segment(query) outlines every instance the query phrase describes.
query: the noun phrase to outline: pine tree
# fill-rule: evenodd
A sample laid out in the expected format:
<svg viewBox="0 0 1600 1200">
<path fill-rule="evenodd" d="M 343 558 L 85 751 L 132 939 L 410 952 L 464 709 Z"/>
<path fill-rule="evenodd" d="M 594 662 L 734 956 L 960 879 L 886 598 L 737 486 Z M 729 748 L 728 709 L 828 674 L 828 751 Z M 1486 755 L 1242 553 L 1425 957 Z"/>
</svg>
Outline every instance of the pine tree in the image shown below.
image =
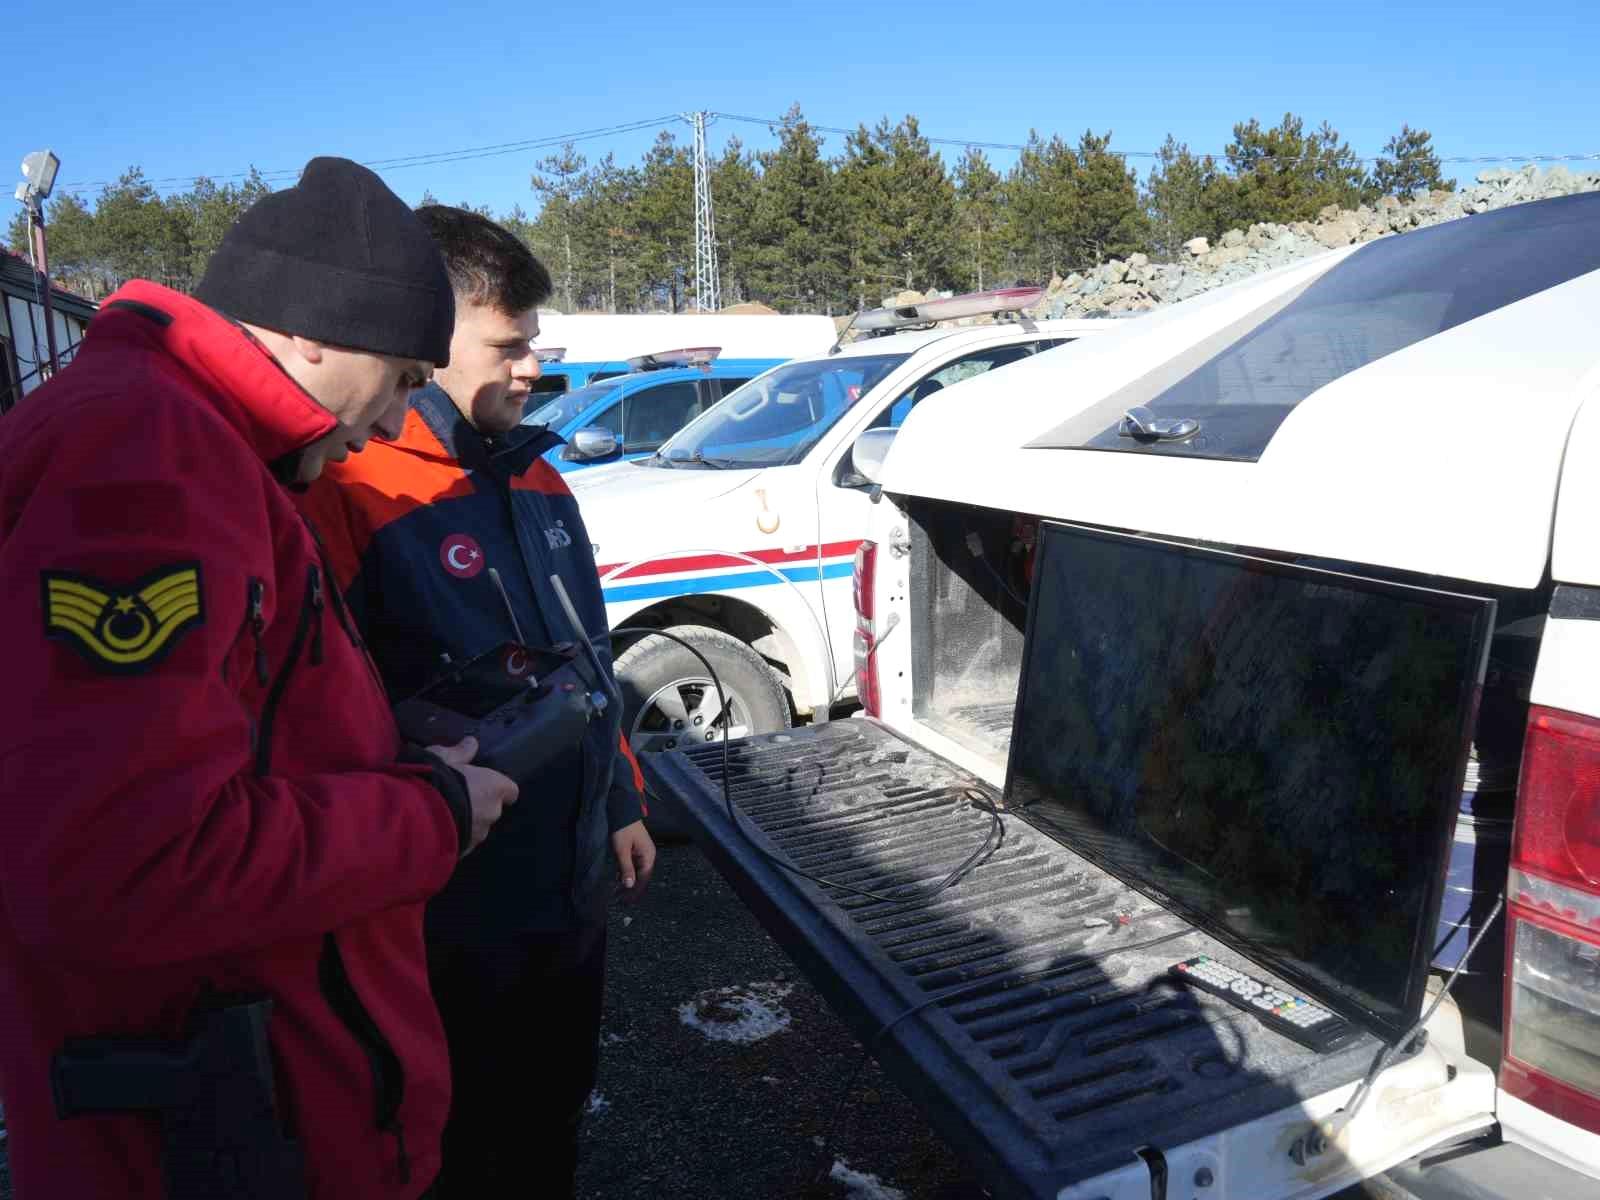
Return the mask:
<svg viewBox="0 0 1600 1200">
<path fill-rule="evenodd" d="M 884 118 L 869 132 L 863 125 L 847 139 L 845 156 L 834 179 L 846 217 L 851 276 L 858 306 L 871 305 L 881 294 L 905 289 L 923 291 L 947 286 L 954 277 L 958 233 L 955 220 L 955 190 L 941 158 L 933 152 L 913 116 L 892 127 Z"/>
<path fill-rule="evenodd" d="M 577 215 L 584 258 L 593 269 L 585 273 L 585 292 L 591 306 L 611 312 L 634 311 L 651 306 L 638 251 L 642 237 L 637 216 L 637 200 L 642 184 L 639 169 L 618 167 L 612 154 L 607 154 L 587 176 Z"/>
<path fill-rule="evenodd" d="M 1225 150 L 1231 177 L 1228 185 L 1217 189 L 1222 198 L 1225 227 L 1268 221 L 1282 223 L 1313 219 L 1325 206 L 1354 207 L 1364 199 L 1366 180 L 1358 159 L 1327 121 L 1307 135 L 1300 117 L 1287 113 L 1278 126 L 1267 129 L 1255 119 L 1234 126 L 1234 140 Z"/>
<path fill-rule="evenodd" d="M 1403 124 L 1399 133 L 1389 139 L 1382 156 L 1375 163 L 1370 182 L 1370 190 L 1377 195 L 1392 195 L 1408 200 L 1416 193 L 1433 189 L 1454 190 L 1454 182 L 1442 179 L 1440 161 L 1431 144 L 1431 134 L 1425 130 L 1414 130 L 1407 124 Z"/>
<path fill-rule="evenodd" d="M 204 274 L 208 262 L 225 234 L 245 211 L 271 190 L 253 166 L 242 184 L 225 183 L 220 186 L 208 178 L 198 178 L 189 192 L 169 197 L 167 204 L 175 219 L 187 225 L 188 260 L 186 266 L 186 290 L 193 288 Z"/>
<path fill-rule="evenodd" d="M 638 251 L 639 262 L 650 287 L 672 312 L 678 312 L 686 297 L 694 264 L 693 166 L 690 150 L 678 144 L 670 131 L 663 130 L 646 156 L 634 208 L 640 240 Z"/>
<path fill-rule="evenodd" d="M 785 311 L 830 311 L 844 306 L 849 290 L 847 263 L 843 252 L 845 223 L 830 164 L 821 155 L 822 144 L 796 104 L 787 111 L 776 131 L 780 146 L 758 156 L 762 174 L 753 214 L 757 249 L 753 266 L 753 296 Z"/>
<path fill-rule="evenodd" d="M 1110 152 L 1111 132 L 1099 136 L 1085 130 L 1076 152 L 1077 168 L 1072 179 L 1072 256 L 1082 264 L 1099 263 L 1111 258 L 1125 258 L 1146 247 L 1148 239 L 1147 223 L 1139 200 L 1136 176 L 1123 157 Z"/>
<path fill-rule="evenodd" d="M 846 138 L 843 156 L 836 166 L 833 184 L 843 218 L 847 264 L 854 308 L 858 310 L 875 306 L 879 297 L 899 290 L 898 276 L 887 246 L 890 236 L 887 226 L 890 185 L 888 155 L 881 141 L 862 124 Z M 887 138 L 887 122 L 880 122 L 879 131 Z"/>
<path fill-rule="evenodd" d="M 1184 243 L 1195 237 L 1214 237 L 1223 232 L 1218 223 L 1218 168 L 1213 156 L 1198 157 L 1169 134 L 1159 151 L 1146 186 L 1145 206 L 1150 223 L 1151 248 L 1159 257 L 1170 259 L 1178 255 Z"/>
<path fill-rule="evenodd" d="M 145 278 L 169 286 L 181 287 L 187 282 L 190 253 L 188 227 L 180 206 L 167 206 L 137 166 L 123 173 L 115 184 L 106 186 L 97 200 L 93 224 L 95 252 L 116 284 L 135 278 Z"/>
<path fill-rule="evenodd" d="M 1005 255 L 1001 234 L 1005 216 L 1004 209 L 1005 197 L 1002 179 L 979 148 L 968 147 L 955 171 L 956 212 L 959 235 L 957 270 L 964 287 L 980 290 L 995 286 L 1000 282 Z"/>
<path fill-rule="evenodd" d="M 1077 249 L 1076 192 L 1077 156 L 1058 135 L 1046 142 L 1032 129 L 1027 143 L 1006 181 L 1007 238 L 1021 265 L 1021 277 L 1042 283 L 1081 264 L 1074 261 Z"/>
<path fill-rule="evenodd" d="M 759 179 L 754 158 L 737 137 L 730 137 L 720 157 L 711 166 L 711 182 L 722 301 L 725 306 L 749 300 L 755 264 L 754 212 L 759 186 Z"/>
<path fill-rule="evenodd" d="M 572 143 L 565 143 L 559 153 L 540 159 L 531 178 L 531 187 L 543 200 L 537 224 L 545 243 L 554 253 L 554 260 L 547 264 L 552 270 L 556 295 L 565 311 L 574 312 L 577 277 L 577 265 L 574 252 L 573 211 L 587 160 L 576 152 Z"/>
</svg>

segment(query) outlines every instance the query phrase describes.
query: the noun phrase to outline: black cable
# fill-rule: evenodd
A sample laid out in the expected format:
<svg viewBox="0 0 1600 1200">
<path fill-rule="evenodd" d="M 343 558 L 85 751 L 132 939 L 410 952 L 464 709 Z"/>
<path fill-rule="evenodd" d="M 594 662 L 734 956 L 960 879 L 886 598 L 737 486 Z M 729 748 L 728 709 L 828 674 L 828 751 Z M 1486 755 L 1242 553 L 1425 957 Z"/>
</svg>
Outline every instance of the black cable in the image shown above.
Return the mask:
<svg viewBox="0 0 1600 1200">
<path fill-rule="evenodd" d="M 1461 959 L 1450 973 L 1435 999 L 1416 1023 L 1394 1042 L 1383 1046 L 1349 1100 L 1324 1123 L 1317 1124 L 1296 1140 L 1290 1150 L 1290 1155 L 1300 1162 L 1323 1153 L 1330 1142 L 1352 1122 L 1370 1094 L 1376 1079 L 1402 1049 L 1412 1044 L 1443 1002 L 1473 954 L 1490 931 L 1505 904 L 1505 893 L 1501 892 L 1482 927 L 1473 937 Z"/>
<path fill-rule="evenodd" d="M 731 794 L 731 757 L 725 731 L 721 743 L 723 800 L 730 822 L 754 852 L 781 869 L 820 885 L 883 903 L 906 904 L 926 904 L 953 886 L 989 857 L 1003 843 L 1005 830 L 1002 814 L 978 788 L 965 788 L 964 798 L 969 805 L 990 815 L 990 824 L 979 847 L 941 881 L 921 893 L 879 894 L 807 872 L 761 846 L 741 822 Z M 644 627 L 623 627 L 611 631 L 613 635 L 643 635 L 663 637 L 687 649 L 706 670 L 717 695 L 719 712 L 726 712 L 728 696 L 711 664 L 703 654 L 684 638 L 656 629 Z"/>
<path fill-rule="evenodd" d="M 906 1009 L 877 1029 L 863 1044 L 863 1055 L 839 1092 L 839 1102 L 835 1107 L 833 1121 L 823 1140 L 822 1158 L 809 1176 L 813 1183 L 820 1179 L 822 1162 L 826 1159 L 827 1147 L 836 1136 L 845 1112 L 845 1102 L 869 1062 L 875 1057 L 882 1041 L 895 1026 L 931 1007 L 985 992 L 993 987 L 993 979 L 986 979 L 927 999 Z M 1093 964 L 1120 953 L 1146 949 L 1196 933 L 1193 928 L 1184 928 L 1141 941 L 1111 948 L 1091 954 L 1075 955 L 1055 964 L 1053 970 L 1069 965 L 1076 967 Z"/>
<path fill-rule="evenodd" d="M 996 568 L 988 561 L 987 557 L 980 552 L 974 555 L 976 559 L 985 569 L 994 581 L 1012 601 L 1025 610 L 1028 608 L 1028 601 L 1018 594 L 1002 576 Z"/>
<path fill-rule="evenodd" d="M 885 896 L 805 872 L 759 845 L 741 823 L 731 795 L 731 758 L 728 739 L 724 733 L 721 744 L 723 800 L 731 822 L 757 854 L 785 870 L 816 883 L 879 901 L 901 904 L 930 902 L 974 869 L 1004 840 L 1004 821 L 997 807 L 977 788 L 966 788 L 964 794 L 968 804 L 990 814 L 991 824 L 982 844 L 944 879 L 920 895 Z M 929 998 L 907 1008 L 878 1028 L 863 1044 L 863 1056 L 844 1083 L 832 1125 L 820 1148 L 824 1158 L 844 1113 L 844 1101 L 886 1036 L 898 1025 L 932 1007 L 991 990 L 994 980 L 986 979 Z M 1052 970 L 1090 965 L 1122 953 L 1146 949 L 1193 934 L 1195 930 L 1187 928 L 1093 953 L 1073 955 L 1052 964 Z M 611 631 L 613 635 L 664 637 L 688 650 L 705 668 L 718 697 L 719 710 L 727 710 L 727 696 L 713 667 L 701 652 L 682 637 L 647 627 L 621 627 Z M 820 1164 L 811 1177 L 820 1175 Z"/>
</svg>

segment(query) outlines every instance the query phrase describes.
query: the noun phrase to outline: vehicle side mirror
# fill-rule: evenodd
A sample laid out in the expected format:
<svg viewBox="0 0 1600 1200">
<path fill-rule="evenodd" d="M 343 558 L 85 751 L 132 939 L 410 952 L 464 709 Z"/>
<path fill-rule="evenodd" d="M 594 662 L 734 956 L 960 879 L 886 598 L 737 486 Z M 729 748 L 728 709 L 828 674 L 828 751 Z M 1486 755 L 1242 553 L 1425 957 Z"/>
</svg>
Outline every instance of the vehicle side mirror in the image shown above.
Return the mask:
<svg viewBox="0 0 1600 1200">
<path fill-rule="evenodd" d="M 578 429 L 560 455 L 564 460 L 579 462 L 592 462 L 615 456 L 620 449 L 616 434 L 603 426 L 590 426 Z"/>
<path fill-rule="evenodd" d="M 839 480 L 840 486 L 851 487 L 876 486 L 882 482 L 884 463 L 898 430 L 894 428 L 868 429 L 858 436 L 852 446 L 847 467 Z"/>
</svg>

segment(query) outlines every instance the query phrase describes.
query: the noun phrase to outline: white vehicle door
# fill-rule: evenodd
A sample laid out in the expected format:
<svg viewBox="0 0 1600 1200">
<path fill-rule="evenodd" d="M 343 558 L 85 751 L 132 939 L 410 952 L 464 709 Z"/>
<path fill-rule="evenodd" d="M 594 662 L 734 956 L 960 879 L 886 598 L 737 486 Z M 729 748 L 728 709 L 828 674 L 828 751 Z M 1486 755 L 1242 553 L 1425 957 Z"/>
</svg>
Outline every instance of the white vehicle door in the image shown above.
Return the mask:
<svg viewBox="0 0 1600 1200">
<path fill-rule="evenodd" d="M 819 466 L 814 478 L 822 599 L 835 673 L 846 697 L 854 694 L 852 639 L 854 616 L 850 579 L 854 553 L 870 525 L 870 487 L 853 473 L 850 452 L 855 437 L 867 428 L 898 428 L 915 405 L 933 392 L 1072 340 L 1064 337 L 1043 337 L 1025 341 L 993 344 L 965 352 L 908 383 L 897 394 L 880 402 L 870 418 L 860 418 L 845 440 L 835 445 Z"/>
</svg>

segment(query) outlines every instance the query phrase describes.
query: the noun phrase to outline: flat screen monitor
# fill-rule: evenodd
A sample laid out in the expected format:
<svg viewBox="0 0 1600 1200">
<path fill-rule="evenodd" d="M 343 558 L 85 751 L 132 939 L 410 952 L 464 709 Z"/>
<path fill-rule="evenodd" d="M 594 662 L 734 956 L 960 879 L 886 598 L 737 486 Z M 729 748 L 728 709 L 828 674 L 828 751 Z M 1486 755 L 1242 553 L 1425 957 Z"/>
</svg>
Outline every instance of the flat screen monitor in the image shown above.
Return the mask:
<svg viewBox="0 0 1600 1200">
<path fill-rule="evenodd" d="M 1007 801 L 1047 833 L 1359 1025 L 1393 1042 L 1419 1018 L 1450 843 L 1494 618 L 1495 601 L 1145 537 L 1055 523 L 1042 528 L 1006 784 Z"/>
</svg>

